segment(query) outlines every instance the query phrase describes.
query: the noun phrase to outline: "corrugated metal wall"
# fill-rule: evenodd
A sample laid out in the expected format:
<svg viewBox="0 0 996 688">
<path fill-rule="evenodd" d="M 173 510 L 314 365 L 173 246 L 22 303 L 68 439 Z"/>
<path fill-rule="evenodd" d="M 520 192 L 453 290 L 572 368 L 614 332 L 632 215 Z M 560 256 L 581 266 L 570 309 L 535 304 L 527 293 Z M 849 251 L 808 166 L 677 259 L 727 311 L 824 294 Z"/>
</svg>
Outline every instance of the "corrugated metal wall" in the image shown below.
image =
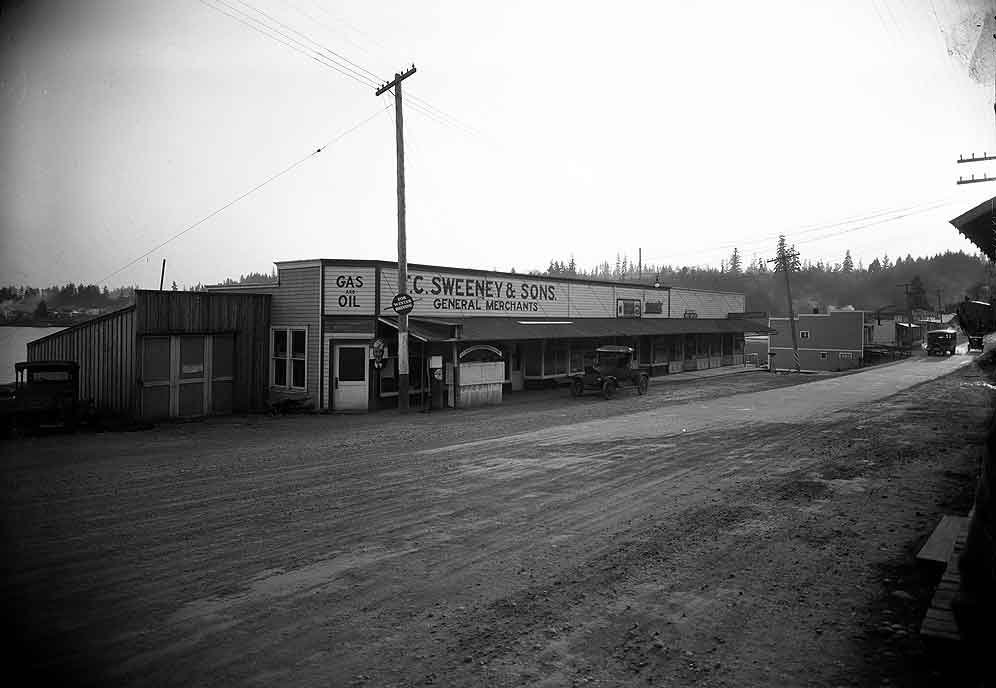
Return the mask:
<svg viewBox="0 0 996 688">
<path fill-rule="evenodd" d="M 67 360 L 80 363 L 80 398 L 93 400 L 96 408 L 125 415 L 131 414 L 136 408 L 136 353 L 135 306 L 130 306 L 27 344 L 28 361 L 49 360 Z"/>
</svg>

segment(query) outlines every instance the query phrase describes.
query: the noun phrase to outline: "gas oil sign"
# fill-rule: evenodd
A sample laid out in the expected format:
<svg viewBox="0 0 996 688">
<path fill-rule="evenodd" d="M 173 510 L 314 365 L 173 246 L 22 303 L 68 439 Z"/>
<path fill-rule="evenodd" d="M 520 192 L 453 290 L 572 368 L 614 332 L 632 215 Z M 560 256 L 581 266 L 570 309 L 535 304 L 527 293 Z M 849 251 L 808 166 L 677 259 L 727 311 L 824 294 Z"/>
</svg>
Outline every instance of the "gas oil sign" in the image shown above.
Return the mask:
<svg viewBox="0 0 996 688">
<path fill-rule="evenodd" d="M 375 296 L 375 270 L 371 268 L 347 268 L 327 266 L 325 276 L 325 313 L 340 315 L 370 315 L 374 314 Z"/>
</svg>

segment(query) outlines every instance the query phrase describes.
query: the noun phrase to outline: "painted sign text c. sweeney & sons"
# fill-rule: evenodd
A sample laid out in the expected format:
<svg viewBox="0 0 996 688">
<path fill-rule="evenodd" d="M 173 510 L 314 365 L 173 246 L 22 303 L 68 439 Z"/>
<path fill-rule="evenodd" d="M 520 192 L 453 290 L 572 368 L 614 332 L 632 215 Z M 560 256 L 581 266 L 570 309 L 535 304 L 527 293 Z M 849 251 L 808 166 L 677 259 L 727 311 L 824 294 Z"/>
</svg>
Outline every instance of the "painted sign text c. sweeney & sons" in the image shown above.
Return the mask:
<svg viewBox="0 0 996 688">
<path fill-rule="evenodd" d="M 503 278 L 415 272 L 408 275 L 408 292 L 415 301 L 415 313 L 423 315 L 438 314 L 447 312 L 474 315 L 530 314 L 552 316 L 566 315 L 567 305 L 567 285 L 528 280 L 519 280 Z M 393 276 L 382 272 L 382 290 L 390 291 L 393 287 Z"/>
</svg>

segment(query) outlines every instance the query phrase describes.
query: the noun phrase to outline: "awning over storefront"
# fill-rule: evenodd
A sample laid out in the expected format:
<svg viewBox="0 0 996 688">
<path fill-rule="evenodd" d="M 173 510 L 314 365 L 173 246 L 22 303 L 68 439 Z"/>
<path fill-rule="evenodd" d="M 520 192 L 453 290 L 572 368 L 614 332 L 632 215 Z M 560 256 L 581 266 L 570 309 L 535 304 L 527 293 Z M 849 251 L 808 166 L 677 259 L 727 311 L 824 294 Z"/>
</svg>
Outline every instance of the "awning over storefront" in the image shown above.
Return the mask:
<svg viewBox="0 0 996 688">
<path fill-rule="evenodd" d="M 410 317 L 408 323 L 409 337 L 425 342 L 437 341 L 449 341 L 455 338 L 455 323 L 430 319 L 419 319 Z M 378 321 L 395 329 L 398 329 L 398 317 L 380 317 Z"/>
<path fill-rule="evenodd" d="M 980 251 L 991 260 L 996 260 L 996 244 L 994 244 L 993 219 L 996 215 L 996 197 L 982 203 L 949 222 L 970 241 L 978 247 Z"/>
<path fill-rule="evenodd" d="M 557 320 L 538 318 L 471 317 L 467 318 L 454 318 L 443 321 L 409 318 L 409 328 L 413 335 L 425 341 L 445 341 L 453 337 L 451 333 L 455 327 L 458 341 L 511 341 L 553 339 L 601 338 L 617 336 L 654 336 L 717 333 L 753 333 L 765 334 L 773 332 L 765 323 L 741 319 L 585 318 Z M 396 318 L 381 318 L 382 321 L 396 327 Z"/>
</svg>

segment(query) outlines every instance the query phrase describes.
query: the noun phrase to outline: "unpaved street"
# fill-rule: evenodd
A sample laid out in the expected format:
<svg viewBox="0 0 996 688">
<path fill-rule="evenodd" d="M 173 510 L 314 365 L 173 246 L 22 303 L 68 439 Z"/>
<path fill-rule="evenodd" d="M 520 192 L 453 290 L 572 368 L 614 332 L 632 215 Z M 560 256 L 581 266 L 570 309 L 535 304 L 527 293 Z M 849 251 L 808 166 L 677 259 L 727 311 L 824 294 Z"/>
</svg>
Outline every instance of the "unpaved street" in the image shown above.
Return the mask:
<svg viewBox="0 0 996 688">
<path fill-rule="evenodd" d="M 4 598 L 19 621 L 24 649 L 19 658 L 101 685 L 712 685 L 717 686 L 930 684 L 931 674 L 914 633 L 927 585 L 909 561 L 941 513 L 966 512 L 990 390 L 968 356 L 915 359 L 832 378 L 758 373 L 656 385 L 646 397 L 572 399 L 565 393 L 510 407 L 410 416 L 255 418 L 161 427 L 147 432 L 21 439 L 3 444 Z"/>
</svg>

